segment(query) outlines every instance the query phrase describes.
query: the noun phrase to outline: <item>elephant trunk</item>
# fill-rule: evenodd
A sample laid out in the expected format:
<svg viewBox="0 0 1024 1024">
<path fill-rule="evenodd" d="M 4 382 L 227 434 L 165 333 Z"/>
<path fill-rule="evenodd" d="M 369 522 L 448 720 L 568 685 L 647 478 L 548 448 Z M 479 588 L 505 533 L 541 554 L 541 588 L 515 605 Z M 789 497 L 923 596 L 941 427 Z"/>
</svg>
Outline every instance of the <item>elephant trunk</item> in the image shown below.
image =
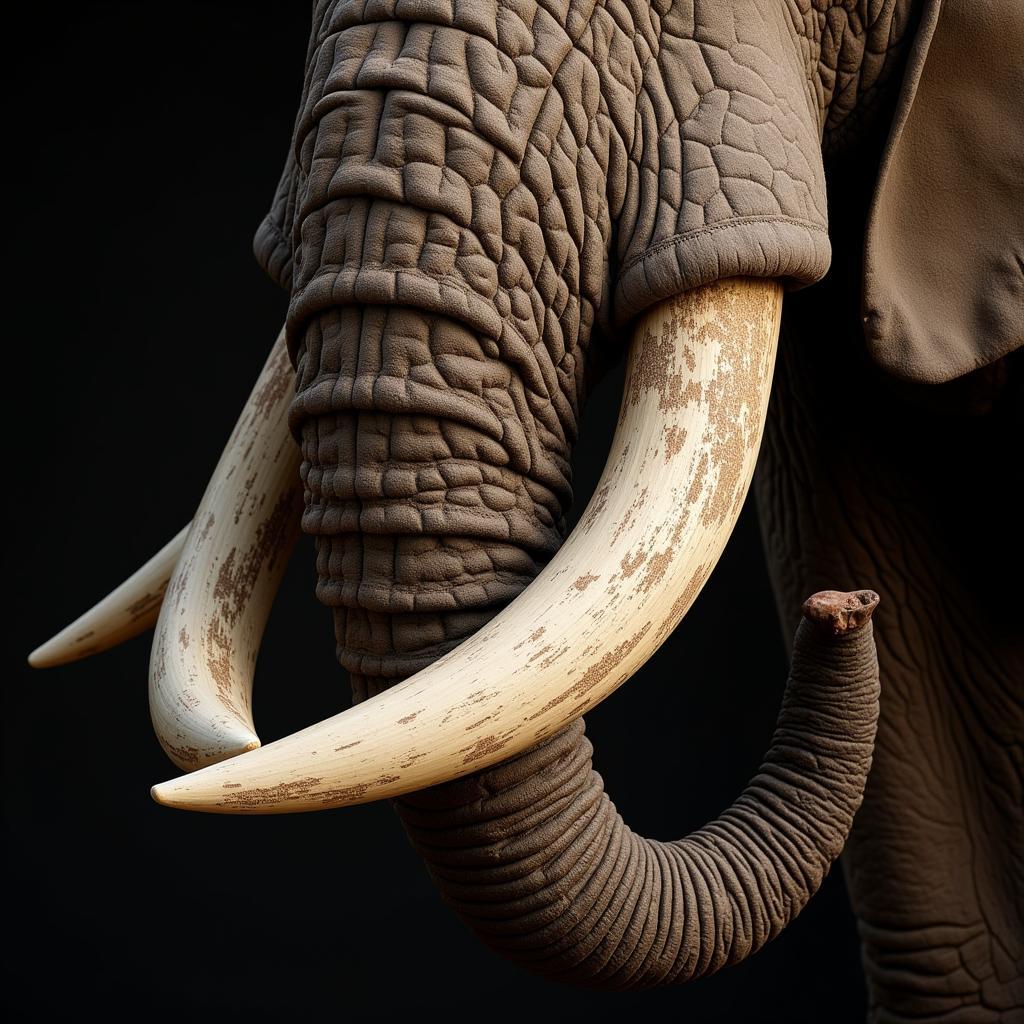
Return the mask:
<svg viewBox="0 0 1024 1024">
<path fill-rule="evenodd" d="M 565 980 L 614 986 L 647 985 L 695 977 L 741 959 L 775 936 L 804 906 L 843 847 L 870 765 L 877 713 L 877 672 L 869 620 L 875 594 L 828 597 L 809 607 L 798 637 L 789 689 L 766 765 L 735 804 L 717 820 L 679 843 L 650 842 L 627 830 L 592 768 L 581 720 L 503 765 L 395 801 L 410 836 L 450 903 L 488 943 L 532 968 Z M 571 348 L 573 376 L 545 345 L 515 347 L 510 337 L 434 308 L 352 304 L 302 311 L 291 426 L 301 440 L 306 503 L 302 527 L 317 538 L 318 596 L 333 609 L 339 660 L 350 672 L 359 702 L 425 667 L 473 634 L 527 586 L 562 544 L 585 350 Z M 388 216 L 411 218 L 416 212 L 387 209 Z"/>
<path fill-rule="evenodd" d="M 675 843 L 656 841 L 633 834 L 617 812 L 592 764 L 582 718 L 543 744 L 494 769 L 395 801 L 410 837 L 449 904 L 485 943 L 533 970 L 564 981 L 609 988 L 633 988 L 690 980 L 746 958 L 785 928 L 813 895 L 843 846 L 861 798 L 870 765 L 878 712 L 878 673 L 869 615 L 878 599 L 868 591 L 855 595 L 828 595 L 806 611 L 795 637 L 792 668 L 778 724 L 764 765 L 734 804 L 713 822 Z M 851 597 L 860 614 L 837 626 L 821 608 L 835 607 L 837 597 Z"/>
</svg>

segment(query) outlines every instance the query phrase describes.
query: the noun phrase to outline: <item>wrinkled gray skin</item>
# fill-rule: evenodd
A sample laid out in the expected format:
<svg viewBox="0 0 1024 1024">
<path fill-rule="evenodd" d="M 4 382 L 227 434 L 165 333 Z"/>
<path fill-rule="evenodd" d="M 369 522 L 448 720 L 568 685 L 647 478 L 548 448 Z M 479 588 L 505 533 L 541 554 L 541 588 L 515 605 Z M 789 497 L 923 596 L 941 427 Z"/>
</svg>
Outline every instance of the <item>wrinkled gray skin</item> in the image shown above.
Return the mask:
<svg viewBox="0 0 1024 1024">
<path fill-rule="evenodd" d="M 787 298 L 779 368 L 757 488 L 767 548 L 788 638 L 803 597 L 819 589 L 873 586 L 884 597 L 875 620 L 883 698 L 875 767 L 843 861 L 862 933 L 873 1020 L 1020 1021 L 1024 892 L 1019 622 L 997 572 L 1013 530 L 1007 496 L 1014 356 L 948 386 L 898 383 L 868 360 L 860 333 L 858 270 L 868 198 L 918 12 L 907 2 L 674 4 L 647 0 L 352 0 L 315 5 L 305 87 L 289 164 L 255 247 L 264 267 L 292 293 L 288 336 L 298 375 L 292 426 L 302 445 L 307 501 L 303 527 L 317 538 L 319 597 L 334 610 L 338 656 L 361 701 L 452 649 L 521 591 L 562 542 L 571 495 L 570 460 L 580 411 L 595 378 L 620 352 L 633 316 L 660 299 L 730 275 L 780 277 L 790 285 L 813 285 L 836 259 L 828 282 Z M 464 878 L 448 869 L 463 848 L 470 872 L 518 847 L 533 873 L 544 874 L 543 843 L 530 847 L 531 812 L 563 799 L 590 808 L 589 757 L 579 725 L 551 742 L 567 788 L 552 795 L 552 754 L 529 753 L 500 769 L 395 803 L 446 896 L 487 941 L 525 963 L 538 958 L 466 894 Z M 500 837 L 471 817 L 501 781 L 518 791 Z M 734 908 L 733 881 L 755 905 L 772 899 L 772 880 L 718 878 Z M 557 913 L 587 920 L 606 888 L 585 886 Z M 549 973 L 597 984 L 609 976 L 568 956 Z M 661 981 L 714 969 L 736 957 L 720 950 Z M 831 808 L 838 822 L 857 805 Z M 767 924 L 748 948 L 775 934 Z"/>
</svg>

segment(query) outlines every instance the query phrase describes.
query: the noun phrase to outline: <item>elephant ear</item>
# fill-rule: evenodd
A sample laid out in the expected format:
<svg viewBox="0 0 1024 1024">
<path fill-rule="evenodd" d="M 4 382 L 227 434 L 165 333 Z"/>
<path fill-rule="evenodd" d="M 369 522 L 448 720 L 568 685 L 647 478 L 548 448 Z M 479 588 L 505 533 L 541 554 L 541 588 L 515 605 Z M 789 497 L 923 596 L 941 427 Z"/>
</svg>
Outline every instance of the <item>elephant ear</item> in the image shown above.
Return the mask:
<svg viewBox="0 0 1024 1024">
<path fill-rule="evenodd" d="M 1024 94 L 1024 5 L 1015 0 L 931 0 L 926 5 L 908 61 L 867 224 L 862 305 L 866 343 L 875 361 L 897 377 L 922 382 L 941 383 L 996 361 L 1024 342 L 1024 131 L 1020 125 Z"/>
</svg>

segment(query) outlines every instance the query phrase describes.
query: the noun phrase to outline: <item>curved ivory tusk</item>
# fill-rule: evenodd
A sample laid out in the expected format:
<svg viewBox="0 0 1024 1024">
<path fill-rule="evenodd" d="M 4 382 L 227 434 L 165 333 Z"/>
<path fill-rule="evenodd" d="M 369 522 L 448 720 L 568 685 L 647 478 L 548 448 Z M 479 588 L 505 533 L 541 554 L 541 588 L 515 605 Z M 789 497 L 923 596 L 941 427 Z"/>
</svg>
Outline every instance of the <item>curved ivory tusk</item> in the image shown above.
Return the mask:
<svg viewBox="0 0 1024 1024">
<path fill-rule="evenodd" d="M 620 417 L 603 477 L 583 517 L 557 555 L 515 601 L 453 651 L 399 685 L 343 713 L 251 753 L 154 787 L 152 796 L 161 803 L 206 811 L 249 813 L 313 810 L 391 797 L 443 782 L 502 761 L 551 735 L 609 695 L 645 662 L 682 618 L 712 571 L 731 533 L 752 476 L 764 422 L 778 336 L 782 289 L 776 282 L 744 279 L 715 283 L 662 303 L 641 319 L 632 343 Z"/>
<path fill-rule="evenodd" d="M 146 563 L 101 601 L 29 655 L 28 662 L 34 668 L 46 668 L 66 664 L 112 648 L 153 627 L 157 620 L 167 584 L 184 546 L 189 527 L 186 526 Z"/>
<path fill-rule="evenodd" d="M 149 686 L 151 718 L 160 743 L 177 766 L 188 771 L 259 746 L 251 714 L 252 677 L 261 637 L 278 585 L 299 532 L 303 494 L 299 473 L 299 449 L 287 428 L 287 416 L 295 382 L 282 330 L 238 421 L 205 492 L 168 585 L 157 623 L 150 663 Z"/>
</svg>

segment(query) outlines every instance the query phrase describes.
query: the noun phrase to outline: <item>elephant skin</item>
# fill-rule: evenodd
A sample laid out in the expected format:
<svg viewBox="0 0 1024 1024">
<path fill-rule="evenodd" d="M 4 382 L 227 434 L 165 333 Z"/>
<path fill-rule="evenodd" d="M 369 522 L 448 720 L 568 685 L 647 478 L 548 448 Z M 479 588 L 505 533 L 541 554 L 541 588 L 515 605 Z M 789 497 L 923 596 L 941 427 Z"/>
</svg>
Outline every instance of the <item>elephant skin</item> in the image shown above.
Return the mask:
<svg viewBox="0 0 1024 1024">
<path fill-rule="evenodd" d="M 256 237 L 257 254 L 292 289 L 287 334 L 298 372 L 291 424 L 302 446 L 307 505 L 302 526 L 317 539 L 318 596 L 333 609 L 338 653 L 358 701 L 413 673 L 459 644 L 524 588 L 561 544 L 571 497 L 570 461 L 583 403 L 615 336 L 643 307 L 722 277 L 750 274 L 811 284 L 828 266 L 823 173 L 812 97 L 821 72 L 803 72 L 811 43 L 793 35 L 784 6 L 736 19 L 720 12 L 657 12 L 649 6 L 385 5 L 371 15 L 358 4 L 334 3 L 316 8 L 301 111 L 276 206 Z M 659 960 L 664 935 L 637 938 L 630 920 L 634 906 L 656 923 L 651 871 L 663 855 L 614 824 L 614 809 L 592 777 L 579 727 L 495 777 L 508 780 L 557 750 L 575 774 L 543 792 L 526 785 L 537 806 L 508 812 L 519 827 L 505 851 L 534 850 L 505 867 L 504 878 L 528 876 L 507 899 L 502 927 L 480 930 L 501 949 L 509 932 L 546 921 L 526 959 L 543 972 L 621 987 L 710 972 L 759 947 L 801 909 L 842 847 L 869 763 L 874 721 L 870 658 L 859 654 L 846 672 L 862 684 L 837 708 L 812 700 L 797 713 L 810 748 L 770 766 L 745 807 L 735 807 L 689 866 L 696 880 L 665 900 L 667 920 L 692 919 Z M 760 839 L 761 819 L 779 815 L 779 779 L 800 792 L 829 792 L 809 829 L 783 820 L 776 840 Z M 848 718 L 845 757 L 824 768 L 820 754 L 835 717 Z M 589 821 L 572 851 L 550 842 L 551 828 Z M 402 800 L 398 811 L 422 845 L 422 815 Z M 723 837 L 738 834 L 736 846 L 706 860 Z M 812 676 L 825 694 L 835 691 L 820 671 Z M 500 898 L 489 891 L 466 898 L 475 904 Z M 622 882 L 619 898 L 608 905 L 613 880 Z M 682 869 L 663 864 L 665 884 Z M 707 905 L 698 925 L 691 910 Z"/>
<path fill-rule="evenodd" d="M 829 283 L 843 309 L 857 296 L 867 313 L 849 320 L 875 364 L 863 395 L 876 395 L 882 370 L 910 381 L 945 381 L 1005 357 L 1020 321 L 1014 272 L 997 274 L 979 313 L 976 274 L 943 292 L 945 327 L 927 323 L 927 289 L 904 272 L 908 249 L 940 220 L 919 214 L 912 230 L 890 211 L 916 202 L 909 171 L 941 107 L 951 34 L 968 21 L 981 42 L 996 34 L 993 11 L 970 18 L 958 4 L 779 2 L 758 5 L 542 2 L 317 2 L 291 151 L 271 210 L 255 237 L 257 259 L 291 294 L 287 335 L 298 378 L 290 425 L 302 445 L 306 532 L 316 537 L 319 598 L 333 609 L 338 660 L 349 671 L 356 701 L 372 696 L 454 648 L 525 588 L 562 542 L 572 491 L 570 464 L 582 407 L 635 316 L 660 300 L 732 276 L 782 278 L 794 291 L 821 280 L 831 261 L 825 167 L 858 166 L 861 176 L 827 192 L 842 209 L 844 271 L 867 239 L 866 276 Z M 687 859 L 703 840 L 653 846 L 625 829 L 593 773 L 581 724 L 501 767 L 395 803 L 446 896 L 485 940 L 535 969 L 593 984 L 645 985 L 710 971 L 762 945 L 807 898 L 839 849 L 860 796 L 829 797 L 814 813 L 841 837 L 819 849 L 787 821 L 780 842 L 811 857 L 787 876 L 780 850 Z M 1021 860 L 919 854 L 907 865 L 893 852 L 931 841 L 931 827 L 901 825 L 894 795 L 910 769 L 888 756 L 853 834 L 847 871 L 862 932 L 873 1019 L 1009 1020 L 1022 1005 L 1019 907 Z M 888 555 L 857 542 L 858 521 L 886 530 L 903 514 L 876 474 L 885 434 L 909 415 L 902 407 L 862 429 L 851 400 L 838 455 L 814 456 L 832 429 L 810 419 L 794 439 L 775 426 L 760 491 L 781 613 L 792 636 L 791 615 L 807 592 L 841 583 L 851 590 L 890 570 Z M 943 600 L 928 621 L 948 634 L 982 637 L 994 656 L 982 692 L 1002 695 L 992 754 L 964 755 L 975 783 L 952 805 L 954 831 L 980 813 L 1005 850 L 1020 849 L 1020 768 L 1009 757 L 1021 708 L 1006 669 L 1014 652 L 987 636 L 982 613 L 945 628 Z M 863 462 L 859 494 L 885 493 L 881 509 L 843 501 L 812 526 L 796 484 L 822 492 L 815 459 Z M 882 735 L 903 736 L 908 712 L 895 693 L 922 685 L 907 652 L 927 641 L 893 625 L 879 660 L 893 693 Z M 804 409 L 794 380 L 805 348 L 849 350 L 787 313 L 777 425 Z M 1006 191 L 978 179 L 975 247 L 1006 267 L 1005 240 L 982 224 L 1005 223 Z M 922 894 L 969 885 L 979 892 L 947 923 Z M 962 653 L 937 670 L 940 709 L 956 691 Z M 668 942 L 657 921 L 672 904 L 692 934 Z M 906 615 L 906 587 L 890 579 L 887 623 Z M 869 743 L 870 718 L 852 714 L 843 743 Z M 988 89 L 994 110 L 1018 87 L 1011 74 Z M 868 682 L 863 653 L 834 669 Z M 749 839 L 763 830 L 764 807 L 736 831 Z M 990 158 L 1004 168 L 1016 159 L 1012 144 Z M 897 581 L 928 559 L 898 563 Z M 951 166 L 947 191 L 965 185 Z M 807 787 L 806 764 L 791 777 Z"/>
</svg>

